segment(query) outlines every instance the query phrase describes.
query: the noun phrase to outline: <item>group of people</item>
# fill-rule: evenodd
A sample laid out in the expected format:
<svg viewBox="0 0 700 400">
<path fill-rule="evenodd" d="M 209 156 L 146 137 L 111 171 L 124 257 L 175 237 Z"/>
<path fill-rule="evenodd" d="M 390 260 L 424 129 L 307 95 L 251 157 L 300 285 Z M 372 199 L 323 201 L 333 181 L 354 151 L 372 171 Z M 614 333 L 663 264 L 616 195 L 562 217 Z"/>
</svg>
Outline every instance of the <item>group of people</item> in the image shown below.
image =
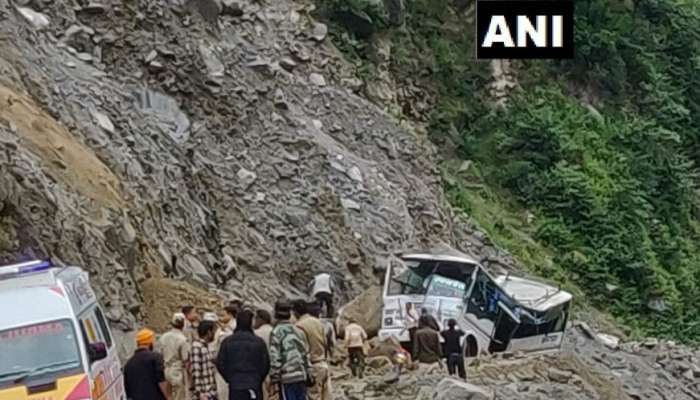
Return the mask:
<svg viewBox="0 0 700 400">
<path fill-rule="evenodd" d="M 447 368 L 450 375 L 458 374 L 460 378 L 466 379 L 463 348 L 460 340 L 466 333 L 457 327 L 457 321 L 449 318 L 447 329 L 441 331 L 438 322 L 424 307 L 421 311 L 421 315 L 417 316 L 412 304 L 407 304 L 406 311 L 406 316 L 412 349 L 412 356 L 414 360 L 423 363 L 441 363 L 444 357 L 447 362 Z M 440 342 L 442 337 L 444 344 Z"/>
<path fill-rule="evenodd" d="M 331 378 L 329 364 L 336 342 L 336 331 L 330 319 L 321 319 L 322 308 L 326 310 L 326 316 L 333 316 L 333 283 L 328 274 L 320 274 L 309 284 L 315 303 L 302 300 L 276 302 L 273 317 L 268 311 L 261 309 L 254 311 L 238 300 L 231 301 L 219 314 L 206 312 L 202 315 L 191 305 L 185 306 L 171 317 L 171 329 L 159 337 L 151 329 L 142 329 L 136 334 L 137 350 L 124 366 L 124 377 L 127 400 L 331 400 Z M 437 320 L 424 308 L 418 317 L 413 307 L 408 305 L 406 319 L 412 345 L 410 350 L 397 349 L 395 365 L 399 376 L 404 361 L 411 358 L 422 363 L 440 363 L 445 353 L 450 374 L 458 372 L 460 377 L 465 378 L 464 361 L 460 342 L 465 333 L 456 328 L 456 320 L 449 320 L 447 329 L 441 332 Z M 343 332 L 353 377 L 363 378 L 364 374 L 367 337 L 365 330 L 351 319 Z M 440 337 L 444 338 L 444 352 Z"/>
<path fill-rule="evenodd" d="M 172 316 L 172 328 L 157 339 L 153 331 L 145 329 L 138 332 L 136 338 L 138 349 L 124 367 L 124 376 L 128 400 L 307 400 L 331 400 L 331 380 L 329 362 L 336 343 L 333 324 L 320 318 L 322 306 L 320 302 L 292 301 L 279 301 L 274 308 L 274 318 L 265 310 L 254 311 L 235 301 L 225 307 L 221 316 L 206 312 L 201 317 L 192 306 L 186 306 Z M 352 355 L 358 353 L 357 348 L 364 348 L 367 338 L 364 329 L 354 322 L 345 328 L 345 338 Z M 356 356 L 353 373 L 361 374 L 363 356 Z"/>
</svg>

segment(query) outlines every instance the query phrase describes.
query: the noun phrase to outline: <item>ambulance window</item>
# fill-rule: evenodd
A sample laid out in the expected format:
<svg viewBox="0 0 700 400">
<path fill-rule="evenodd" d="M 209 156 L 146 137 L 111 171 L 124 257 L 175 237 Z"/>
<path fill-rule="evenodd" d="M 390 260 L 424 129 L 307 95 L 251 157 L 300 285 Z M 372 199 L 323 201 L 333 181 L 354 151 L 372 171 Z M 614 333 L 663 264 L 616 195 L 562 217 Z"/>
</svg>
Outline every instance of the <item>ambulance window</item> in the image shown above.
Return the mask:
<svg viewBox="0 0 700 400">
<path fill-rule="evenodd" d="M 88 339 L 88 343 L 92 344 L 100 341 L 100 337 L 98 336 L 96 331 L 94 327 L 94 324 L 91 318 L 88 316 L 81 321 L 84 325 L 87 335 Z"/>
<path fill-rule="evenodd" d="M 90 342 L 87 336 L 84 324 L 82 320 L 80 322 L 80 328 L 83 340 L 86 346 L 87 345 L 90 343 Z"/>
<path fill-rule="evenodd" d="M 112 339 L 106 322 L 102 312 L 100 308 L 96 306 L 95 311 L 95 315 L 97 319 L 99 325 L 102 332 L 102 335 L 105 340 L 107 348 L 112 348 Z"/>
</svg>

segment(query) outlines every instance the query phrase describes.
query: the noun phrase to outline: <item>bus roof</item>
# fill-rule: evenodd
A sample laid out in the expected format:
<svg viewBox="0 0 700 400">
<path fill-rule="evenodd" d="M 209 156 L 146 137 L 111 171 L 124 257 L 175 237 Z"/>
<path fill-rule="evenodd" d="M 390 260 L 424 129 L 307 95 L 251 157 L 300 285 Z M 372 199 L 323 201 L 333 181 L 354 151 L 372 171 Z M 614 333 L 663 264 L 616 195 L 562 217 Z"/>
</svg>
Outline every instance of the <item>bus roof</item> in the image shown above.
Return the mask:
<svg viewBox="0 0 700 400">
<path fill-rule="evenodd" d="M 534 311 L 542 312 L 572 300 L 572 295 L 565 291 L 543 283 L 522 278 L 501 275 L 495 278 L 495 282 L 512 298 L 523 306 Z"/>
<path fill-rule="evenodd" d="M 445 244 L 439 244 L 429 250 L 403 252 L 400 256 L 404 260 L 409 259 L 442 261 L 479 265 L 478 261 L 468 255 Z"/>
</svg>

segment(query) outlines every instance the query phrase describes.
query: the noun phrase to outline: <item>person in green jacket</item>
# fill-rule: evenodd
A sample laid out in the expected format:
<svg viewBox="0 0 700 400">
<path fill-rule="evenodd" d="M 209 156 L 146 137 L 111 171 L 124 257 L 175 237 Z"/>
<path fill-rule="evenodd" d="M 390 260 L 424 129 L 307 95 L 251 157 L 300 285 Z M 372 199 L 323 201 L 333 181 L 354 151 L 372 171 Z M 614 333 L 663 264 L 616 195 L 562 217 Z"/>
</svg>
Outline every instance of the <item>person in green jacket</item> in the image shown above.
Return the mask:
<svg viewBox="0 0 700 400">
<path fill-rule="evenodd" d="M 276 323 L 270 335 L 269 351 L 270 355 L 270 377 L 272 384 L 278 386 L 281 394 L 280 398 L 287 400 L 307 400 L 307 386 L 312 378 L 310 374 L 311 368 L 308 358 L 306 346 L 302 332 L 290 322 L 292 308 L 290 303 L 280 301 L 275 304 L 275 315 Z"/>
</svg>

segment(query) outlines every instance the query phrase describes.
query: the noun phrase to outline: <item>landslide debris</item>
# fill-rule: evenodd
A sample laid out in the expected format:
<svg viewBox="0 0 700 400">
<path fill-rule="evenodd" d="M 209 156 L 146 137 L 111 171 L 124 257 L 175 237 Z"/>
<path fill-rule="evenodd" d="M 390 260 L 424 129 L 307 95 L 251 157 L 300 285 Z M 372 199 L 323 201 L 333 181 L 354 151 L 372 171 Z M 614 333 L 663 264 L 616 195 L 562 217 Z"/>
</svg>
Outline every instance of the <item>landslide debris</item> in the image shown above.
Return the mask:
<svg viewBox="0 0 700 400">
<path fill-rule="evenodd" d="M 113 324 L 132 330 L 138 321 L 149 318 L 144 307 L 146 280 L 164 278 L 246 299 L 253 305 L 265 305 L 277 298 L 299 296 L 314 272 L 330 271 L 340 278 L 342 303 L 378 280 L 374 268 L 388 253 L 410 246 L 427 246 L 442 240 L 471 254 L 495 270 L 513 269 L 514 261 L 465 220 L 452 214 L 444 196 L 432 149 L 376 106 L 359 96 L 359 83 L 337 51 L 329 44 L 324 27 L 310 16 L 311 4 L 289 0 L 228 2 L 222 9 L 212 0 L 181 3 L 162 0 L 74 2 L 64 0 L 27 2 L 24 10 L 7 0 L 0 0 L 0 81 L 3 104 L 0 108 L 0 208 L 3 219 L 3 261 L 46 255 L 87 268 Z"/>
<path fill-rule="evenodd" d="M 562 352 L 547 355 L 527 356 L 516 354 L 503 354 L 468 360 L 467 384 L 446 377 L 446 372 L 437 365 L 420 365 L 417 369 L 404 371 L 397 383 L 389 383 L 394 375 L 382 356 L 367 358 L 367 377 L 363 380 L 351 378 L 347 367 L 335 367 L 335 398 L 341 400 L 375 400 L 402 399 L 411 400 L 514 399 L 535 400 L 539 399 L 612 400 L 648 399 L 659 400 L 694 400 L 700 398 L 700 352 L 677 344 L 650 339 L 646 341 L 625 343 L 613 350 L 592 339 L 579 327 L 572 327 L 566 337 Z"/>
</svg>

